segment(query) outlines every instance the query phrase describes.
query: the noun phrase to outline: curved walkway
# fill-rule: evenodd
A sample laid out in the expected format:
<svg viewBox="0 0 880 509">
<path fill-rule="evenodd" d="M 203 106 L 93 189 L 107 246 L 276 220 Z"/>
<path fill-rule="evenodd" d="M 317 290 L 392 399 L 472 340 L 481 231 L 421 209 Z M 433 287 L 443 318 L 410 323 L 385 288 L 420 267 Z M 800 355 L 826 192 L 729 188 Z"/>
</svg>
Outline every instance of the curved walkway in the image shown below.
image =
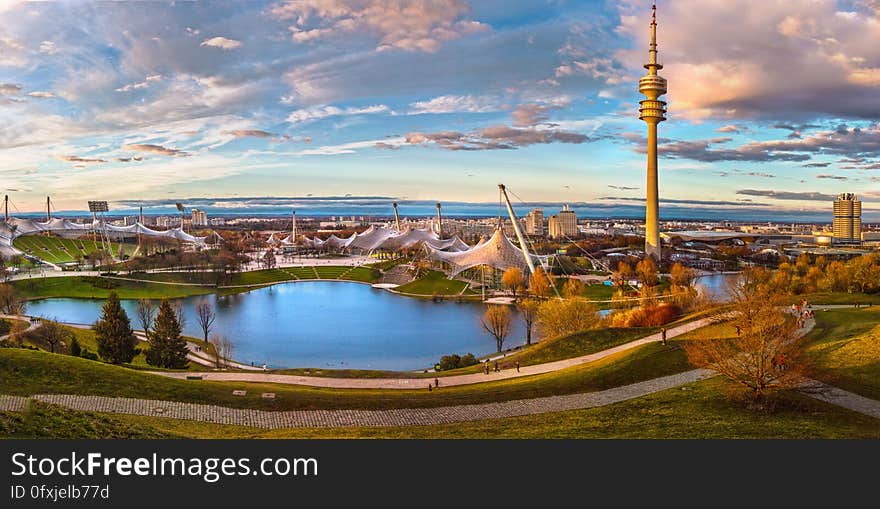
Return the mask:
<svg viewBox="0 0 880 509">
<path fill-rule="evenodd" d="M 491 403 L 427 408 L 413 408 L 378 410 L 326 410 L 268 411 L 154 400 L 68 395 L 35 395 L 30 397 L 0 396 L 0 411 L 23 411 L 30 400 L 59 405 L 73 410 L 171 418 L 270 429 L 288 428 L 414 426 L 431 425 L 512 417 L 552 412 L 593 408 L 621 402 L 712 377 L 714 373 L 708 370 L 693 370 L 686 372 L 596 392 Z"/>
<path fill-rule="evenodd" d="M 426 378 L 338 378 L 262 373 L 214 372 L 157 372 L 150 373 L 172 378 L 184 379 L 194 376 L 199 376 L 204 380 L 290 384 L 329 388 L 374 389 L 423 389 L 430 379 Z M 519 371 L 512 369 L 487 374 L 481 373 L 438 377 L 440 387 L 459 386 L 521 377 L 552 372 L 595 361 L 622 352 L 661 340 L 661 334 L 657 333 L 615 347 L 590 354 L 558 361 L 521 367 Z M 712 318 L 703 318 L 667 330 L 667 338 L 670 339 L 712 323 Z"/>
</svg>

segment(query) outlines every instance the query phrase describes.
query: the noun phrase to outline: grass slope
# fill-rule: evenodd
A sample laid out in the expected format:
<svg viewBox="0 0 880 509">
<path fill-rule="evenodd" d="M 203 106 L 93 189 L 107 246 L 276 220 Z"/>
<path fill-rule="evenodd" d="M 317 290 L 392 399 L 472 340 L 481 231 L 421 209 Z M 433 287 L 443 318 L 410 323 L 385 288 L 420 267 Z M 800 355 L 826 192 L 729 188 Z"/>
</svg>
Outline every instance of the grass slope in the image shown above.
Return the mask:
<svg viewBox="0 0 880 509">
<path fill-rule="evenodd" d="M 815 312 L 817 326 L 806 338 L 809 343 L 809 352 L 815 360 L 820 371 L 819 377 L 839 387 L 880 401 L 880 307 L 857 309 L 844 309 Z"/>
<path fill-rule="evenodd" d="M 436 271 L 429 271 L 426 275 L 421 278 L 396 288 L 395 291 L 407 294 L 427 296 L 440 295 L 444 295 L 459 296 L 468 287 L 468 283 L 460 280 L 453 279 L 449 279 L 442 272 Z"/>
<path fill-rule="evenodd" d="M 26 299 L 48 298 L 53 297 L 84 298 L 108 298 L 110 291 L 115 291 L 123 299 L 139 299 L 144 298 L 151 299 L 174 298 L 213 293 L 211 289 L 206 287 L 173 285 L 136 281 L 127 281 L 122 279 L 85 276 L 66 276 L 64 277 L 39 277 L 17 280 L 12 283 L 21 296 Z"/>
</svg>

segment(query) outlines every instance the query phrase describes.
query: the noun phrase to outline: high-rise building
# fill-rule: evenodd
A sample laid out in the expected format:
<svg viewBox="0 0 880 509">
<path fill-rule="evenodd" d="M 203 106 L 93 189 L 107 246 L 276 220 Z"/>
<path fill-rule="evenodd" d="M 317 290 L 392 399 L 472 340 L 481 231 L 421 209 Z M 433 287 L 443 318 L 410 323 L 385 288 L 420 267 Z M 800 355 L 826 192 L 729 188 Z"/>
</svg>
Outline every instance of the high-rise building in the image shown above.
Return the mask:
<svg viewBox="0 0 880 509">
<path fill-rule="evenodd" d="M 201 227 L 208 226 L 208 220 L 206 212 L 198 209 L 194 207 L 191 212 L 191 225 L 194 227 Z"/>
<path fill-rule="evenodd" d="M 861 243 L 861 203 L 853 193 L 840 193 L 834 202 L 833 209 L 833 238 L 836 243 Z"/>
<path fill-rule="evenodd" d="M 648 74 L 641 78 L 639 82 L 639 92 L 646 96 L 645 100 L 640 101 L 639 118 L 645 122 L 648 128 L 647 153 L 647 180 L 645 232 L 645 256 L 653 256 L 659 260 L 661 256 L 661 251 L 659 231 L 659 202 L 657 156 L 657 132 L 658 124 L 666 119 L 666 102 L 658 98 L 667 93 L 667 81 L 657 73 L 663 66 L 657 61 L 656 16 L 656 4 L 652 8 L 652 15 L 649 54 L 649 62 L 643 66 L 648 70 Z"/>
<path fill-rule="evenodd" d="M 532 236 L 545 236 L 544 222 L 543 209 L 538 208 L 530 211 L 525 218 L 525 234 Z"/>
<path fill-rule="evenodd" d="M 570 209 L 568 205 L 564 205 L 562 210 L 556 215 L 550 215 L 548 218 L 548 237 L 555 239 L 567 237 L 572 238 L 578 235 L 576 212 Z"/>
</svg>

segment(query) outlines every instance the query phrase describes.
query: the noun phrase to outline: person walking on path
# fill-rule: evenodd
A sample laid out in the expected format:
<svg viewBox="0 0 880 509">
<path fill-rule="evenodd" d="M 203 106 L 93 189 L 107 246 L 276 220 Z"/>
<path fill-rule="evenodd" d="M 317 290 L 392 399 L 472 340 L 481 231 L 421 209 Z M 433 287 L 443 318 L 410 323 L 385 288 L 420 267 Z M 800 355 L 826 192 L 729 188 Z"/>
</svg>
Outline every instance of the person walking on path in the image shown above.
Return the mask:
<svg viewBox="0 0 880 509">
<path fill-rule="evenodd" d="M 519 373 L 520 371 L 520 363 L 521 362 L 517 361 L 515 363 L 516 372 Z"/>
<path fill-rule="evenodd" d="M 661 341 L 662 345 L 666 346 L 667 344 L 667 330 L 664 326 L 662 329 L 661 327 Z"/>
<path fill-rule="evenodd" d="M 500 369 L 499 362 L 496 360 L 494 364 L 494 370 L 495 372 L 499 372 L 501 371 Z"/>
<path fill-rule="evenodd" d="M 439 379 L 437 378 L 435 378 L 434 382 L 434 386 L 437 387 L 439 387 Z"/>
<path fill-rule="evenodd" d="M 489 361 L 488 358 L 485 362 L 485 371 L 486 375 L 489 375 L 490 369 L 489 365 Z"/>
</svg>

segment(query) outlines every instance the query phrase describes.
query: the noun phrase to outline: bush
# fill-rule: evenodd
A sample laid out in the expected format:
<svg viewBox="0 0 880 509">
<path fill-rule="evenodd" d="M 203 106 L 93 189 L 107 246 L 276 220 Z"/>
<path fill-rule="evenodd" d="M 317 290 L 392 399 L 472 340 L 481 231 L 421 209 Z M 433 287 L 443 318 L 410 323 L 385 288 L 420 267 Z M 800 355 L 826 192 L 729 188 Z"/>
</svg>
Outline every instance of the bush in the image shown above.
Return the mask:
<svg viewBox="0 0 880 509">
<path fill-rule="evenodd" d="M 79 357 L 84 358 L 90 360 L 95 360 L 95 361 L 99 360 L 98 355 L 84 348 L 81 352 L 79 356 Z"/>
<path fill-rule="evenodd" d="M 8 334 L 11 329 L 11 324 L 10 322 L 6 320 L 0 319 L 0 336 L 3 336 Z"/>
<path fill-rule="evenodd" d="M 473 354 L 469 353 L 461 357 L 460 355 L 454 354 L 443 356 L 440 361 L 441 362 L 434 367 L 439 371 L 447 371 L 470 366 L 477 364 L 478 362 Z"/>
<path fill-rule="evenodd" d="M 680 307 L 666 303 L 656 305 L 652 305 L 613 313 L 609 318 L 612 327 L 652 327 L 664 325 L 675 320 L 681 316 L 682 312 Z"/>
<path fill-rule="evenodd" d="M 78 340 L 75 336 L 70 344 L 70 355 L 78 357 L 82 354 L 82 350 Z"/>
</svg>

